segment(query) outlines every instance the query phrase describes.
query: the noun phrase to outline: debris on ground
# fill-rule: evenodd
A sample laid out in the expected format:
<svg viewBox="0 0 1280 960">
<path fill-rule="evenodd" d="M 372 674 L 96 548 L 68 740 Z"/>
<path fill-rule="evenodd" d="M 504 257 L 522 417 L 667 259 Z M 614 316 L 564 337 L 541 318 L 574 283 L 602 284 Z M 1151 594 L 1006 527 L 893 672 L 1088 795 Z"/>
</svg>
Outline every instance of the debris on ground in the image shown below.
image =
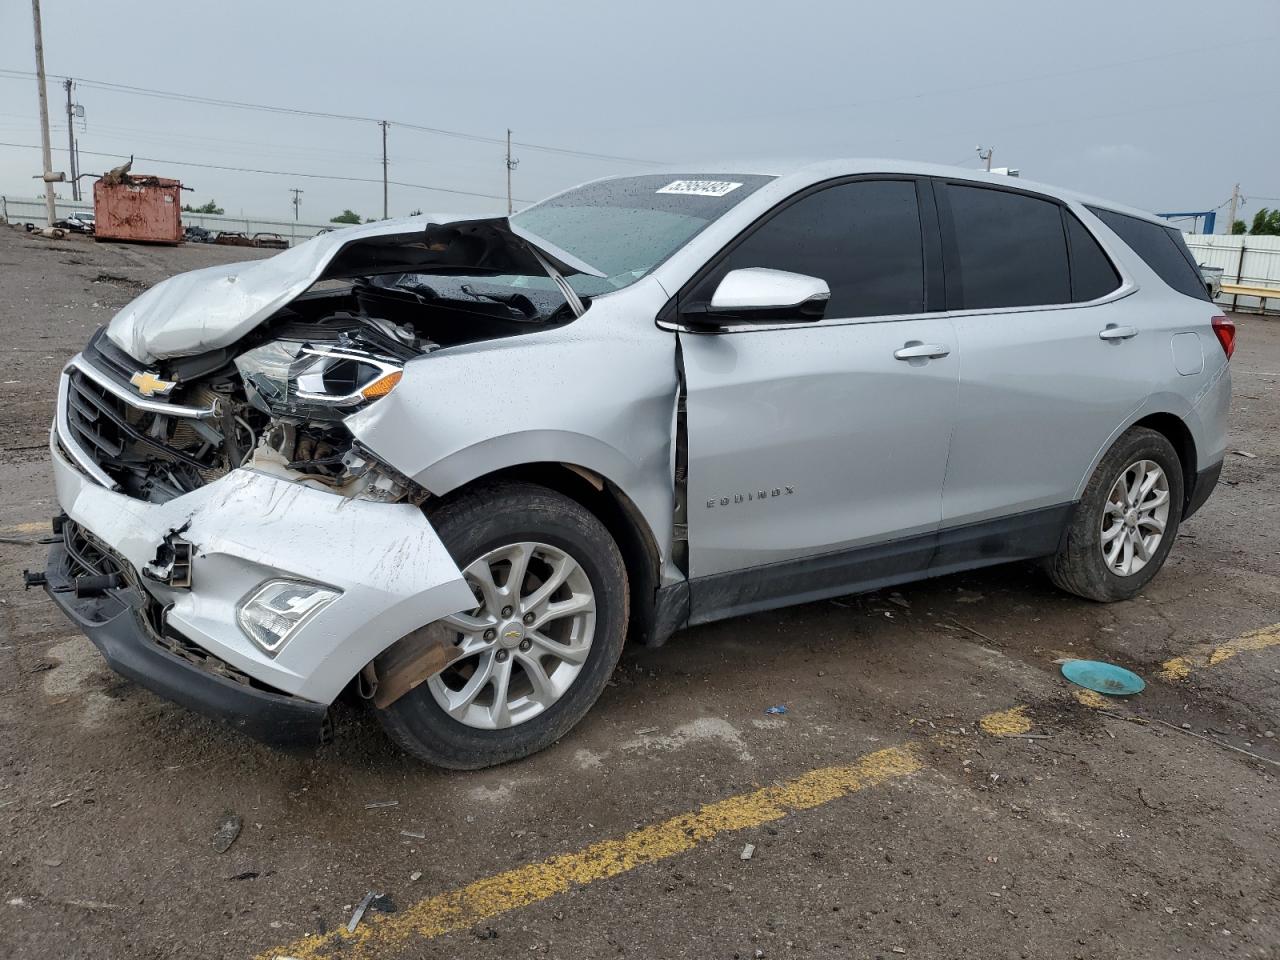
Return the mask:
<svg viewBox="0 0 1280 960">
<path fill-rule="evenodd" d="M 1185 723 L 1180 727 L 1159 718 L 1152 718 L 1150 721 L 1197 739 L 1249 757 L 1260 762 L 1280 767 L 1280 762 L 1242 748 L 1196 733 L 1190 729 L 1190 724 Z"/>
<path fill-rule="evenodd" d="M 214 834 L 212 844 L 215 852 L 222 854 L 228 851 L 241 832 L 243 821 L 241 817 L 233 812 L 227 811 L 223 815 Z"/>
<path fill-rule="evenodd" d="M 743 848 L 740 854 L 740 859 L 744 861 L 751 860 L 755 849 L 755 845 L 751 843 L 746 843 Z"/>
<path fill-rule="evenodd" d="M 418 881 L 423 875 L 421 871 L 414 871 L 410 876 L 410 881 L 414 882 Z"/>
<path fill-rule="evenodd" d="M 353 933 L 369 907 L 377 895 L 374 891 L 369 891 L 362 899 L 355 909 L 345 928 L 348 933 Z"/>
<path fill-rule="evenodd" d="M 904 609 L 911 610 L 911 604 L 898 592 L 893 592 L 888 595 L 886 599 L 890 602 Z"/>
<path fill-rule="evenodd" d="M 1126 696 L 1140 693 L 1146 686 L 1145 681 L 1135 673 L 1120 666 L 1102 661 L 1082 660 L 1071 660 L 1061 666 L 1062 675 L 1071 682 L 1099 693 L 1115 696 Z"/>
<path fill-rule="evenodd" d="M 1234 454 L 1248 459 L 1257 459 L 1257 455 L 1245 450 L 1240 449 L 1232 451 Z"/>
<path fill-rule="evenodd" d="M 376 912 L 387 914 L 395 913 L 398 908 L 394 901 L 389 895 L 379 893 L 369 890 L 356 907 L 346 927 L 348 933 L 354 932 L 368 910 L 372 910 Z"/>
<path fill-rule="evenodd" d="M 764 713 L 770 715 L 782 715 L 788 713 L 788 708 L 784 705 L 774 705 L 765 709 Z"/>
<path fill-rule="evenodd" d="M 403 837 L 422 840 L 426 840 L 426 834 L 422 832 L 407 830 L 401 830 L 399 834 Z"/>
<path fill-rule="evenodd" d="M 389 808 L 398 806 L 399 802 L 398 800 L 392 800 L 388 801 L 381 801 L 366 803 L 365 805 L 365 809 L 374 809 Z"/>
</svg>

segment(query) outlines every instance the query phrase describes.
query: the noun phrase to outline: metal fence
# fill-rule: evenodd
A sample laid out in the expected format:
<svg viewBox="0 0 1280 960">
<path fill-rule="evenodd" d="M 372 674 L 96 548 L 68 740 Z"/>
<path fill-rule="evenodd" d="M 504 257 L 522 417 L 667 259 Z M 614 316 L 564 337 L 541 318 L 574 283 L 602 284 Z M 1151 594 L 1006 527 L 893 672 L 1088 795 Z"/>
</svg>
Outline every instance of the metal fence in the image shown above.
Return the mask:
<svg viewBox="0 0 1280 960">
<path fill-rule="evenodd" d="M 302 223 L 289 220 L 274 220 L 257 217 L 240 217 L 182 212 L 183 226 L 199 226 L 212 231 L 238 231 L 250 235 L 261 232 L 276 233 L 289 240 L 291 245 L 314 236 L 323 229 L 342 225 Z M 0 216 L 13 223 L 31 222 L 42 226 L 45 221 L 45 200 L 40 198 L 0 196 Z M 64 218 L 75 212 L 93 212 L 92 202 L 77 202 L 58 200 L 55 207 L 58 218 Z"/>
<path fill-rule="evenodd" d="M 1223 281 L 1277 287 L 1277 299 L 1267 301 L 1269 313 L 1280 309 L 1280 237 L 1239 235 L 1185 234 L 1187 243 L 1197 261 L 1203 265 L 1223 268 Z M 292 244 L 313 237 L 323 229 L 338 226 L 334 224 L 316 224 L 248 217 L 239 217 L 183 212 L 182 217 L 184 226 L 196 225 L 212 231 L 239 231 L 250 235 L 261 232 L 278 233 Z M 43 198 L 19 198 L 0 196 L 0 214 L 10 222 L 44 223 L 45 207 Z M 1259 310 L 1262 302 L 1258 298 L 1223 296 L 1218 301 L 1234 309 Z M 60 219 L 76 211 L 92 211 L 92 203 L 76 203 L 59 200 L 55 206 Z"/>
<path fill-rule="evenodd" d="M 1265 286 L 1277 288 L 1277 298 L 1267 300 L 1269 314 L 1280 308 L 1280 237 L 1273 236 L 1185 234 L 1188 245 L 1197 262 L 1205 266 L 1219 267 L 1223 269 L 1222 282 Z M 1261 301 L 1257 298 L 1221 295 L 1218 302 L 1235 309 L 1260 310 Z"/>
</svg>

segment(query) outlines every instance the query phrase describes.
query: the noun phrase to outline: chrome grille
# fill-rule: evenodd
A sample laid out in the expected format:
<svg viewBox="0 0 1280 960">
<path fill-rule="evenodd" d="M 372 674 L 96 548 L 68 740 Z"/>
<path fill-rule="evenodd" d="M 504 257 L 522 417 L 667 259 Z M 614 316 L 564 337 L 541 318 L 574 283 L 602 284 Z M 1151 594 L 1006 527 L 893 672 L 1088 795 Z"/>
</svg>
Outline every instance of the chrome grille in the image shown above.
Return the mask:
<svg viewBox="0 0 1280 960">
<path fill-rule="evenodd" d="M 126 467 L 139 464 L 141 449 L 180 460 L 191 460 L 185 454 L 169 447 L 162 438 L 166 431 L 162 428 L 153 430 L 157 418 L 208 419 L 218 414 L 215 400 L 206 407 L 186 406 L 140 396 L 134 389 L 94 366 L 81 355 L 66 365 L 60 382 L 56 426 L 57 439 L 73 461 L 96 482 L 111 489 L 118 489 Z"/>
<path fill-rule="evenodd" d="M 125 402 L 89 379 L 80 370 L 72 370 L 69 375 L 66 416 L 66 426 L 80 446 L 91 454 L 98 465 L 108 471 L 119 464 L 124 452 L 128 429 L 134 429 L 128 424 L 130 412 Z"/>
</svg>

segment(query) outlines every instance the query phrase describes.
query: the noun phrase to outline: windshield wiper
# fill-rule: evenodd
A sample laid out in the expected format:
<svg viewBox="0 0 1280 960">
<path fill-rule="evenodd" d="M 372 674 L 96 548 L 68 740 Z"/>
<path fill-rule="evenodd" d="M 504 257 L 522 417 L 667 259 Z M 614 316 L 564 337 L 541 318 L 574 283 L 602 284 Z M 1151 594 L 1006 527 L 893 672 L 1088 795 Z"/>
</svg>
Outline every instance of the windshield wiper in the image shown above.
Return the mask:
<svg viewBox="0 0 1280 960">
<path fill-rule="evenodd" d="M 528 248 L 534 257 L 557 286 L 576 318 L 580 318 L 585 312 L 586 308 L 582 300 L 569 284 L 565 278 L 549 261 L 536 246 L 530 244 Z"/>
</svg>

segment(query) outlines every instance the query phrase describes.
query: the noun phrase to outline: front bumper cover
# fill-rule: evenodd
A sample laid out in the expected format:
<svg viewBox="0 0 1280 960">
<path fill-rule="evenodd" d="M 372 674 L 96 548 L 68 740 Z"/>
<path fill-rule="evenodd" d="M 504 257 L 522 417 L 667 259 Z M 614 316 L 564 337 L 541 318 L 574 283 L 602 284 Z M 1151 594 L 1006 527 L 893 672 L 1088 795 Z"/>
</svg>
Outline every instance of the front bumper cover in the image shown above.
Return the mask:
<svg viewBox="0 0 1280 960">
<path fill-rule="evenodd" d="M 45 589 L 51 599 L 97 647 L 113 670 L 155 693 L 206 716 L 214 718 L 251 737 L 276 746 L 316 746 L 327 737 L 328 706 L 260 688 L 216 674 L 162 647 L 145 622 L 146 600 L 135 587 L 123 587 L 95 597 L 77 597 L 72 583 L 72 566 L 65 546 L 57 543 L 51 548 L 47 564 Z"/>
<path fill-rule="evenodd" d="M 241 468 L 180 498 L 157 505 L 102 487 L 75 467 L 61 450 L 55 431 L 50 450 L 58 502 L 70 520 L 139 573 L 157 566 L 157 553 L 177 535 L 192 545 L 191 586 L 185 589 L 142 577 L 132 580 L 166 611 L 166 628 L 263 685 L 323 706 L 332 702 L 353 677 L 382 651 L 419 627 L 474 605 L 474 597 L 453 560 L 420 509 L 409 504 L 387 504 L 356 500 Z M 274 656 L 259 649 L 238 628 L 237 604 L 268 579 L 311 581 L 341 591 L 341 596 L 300 628 Z"/>
</svg>

